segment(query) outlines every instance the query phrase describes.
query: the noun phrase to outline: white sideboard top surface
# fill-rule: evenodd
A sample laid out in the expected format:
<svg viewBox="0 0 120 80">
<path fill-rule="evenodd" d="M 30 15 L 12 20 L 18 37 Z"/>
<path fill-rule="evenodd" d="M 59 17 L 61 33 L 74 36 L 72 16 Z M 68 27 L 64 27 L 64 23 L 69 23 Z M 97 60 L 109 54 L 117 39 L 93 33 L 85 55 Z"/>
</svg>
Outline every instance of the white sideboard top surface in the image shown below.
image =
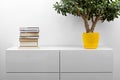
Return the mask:
<svg viewBox="0 0 120 80">
<path fill-rule="evenodd" d="M 112 48 L 106 47 L 100 47 L 96 49 L 86 49 L 82 47 L 76 46 L 78 47 L 72 47 L 74 46 L 70 47 L 72 46 L 68 47 L 70 46 L 64 47 L 51 47 L 45 46 L 47 47 L 43 46 L 45 47 L 13 47 L 6 49 L 9 50 L 81 50 L 85 51 L 83 50 L 88 51 L 100 51 L 98 50 L 102 51 L 100 50 L 105 51 L 103 50 L 107 51 L 105 50 L 110 51 L 112 50 Z"/>
</svg>

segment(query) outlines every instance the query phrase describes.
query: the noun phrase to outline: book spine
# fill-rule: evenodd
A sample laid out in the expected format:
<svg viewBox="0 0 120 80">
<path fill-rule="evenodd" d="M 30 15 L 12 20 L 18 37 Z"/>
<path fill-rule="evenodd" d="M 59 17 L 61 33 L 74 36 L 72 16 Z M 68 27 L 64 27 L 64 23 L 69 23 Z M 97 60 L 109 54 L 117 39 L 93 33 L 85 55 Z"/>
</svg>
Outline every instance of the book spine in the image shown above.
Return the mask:
<svg viewBox="0 0 120 80">
<path fill-rule="evenodd" d="M 21 42 L 38 42 L 38 40 L 18 40 Z"/>
<path fill-rule="evenodd" d="M 20 37 L 38 37 L 40 36 L 36 36 L 28 35 L 30 36 L 24 35 L 20 35 Z"/>
<path fill-rule="evenodd" d="M 34 35 L 34 37 L 28 36 L 20 36 L 20 38 L 26 38 L 31 39 L 35 38 L 33 39 L 38 39 L 39 37 L 40 36 L 35 37 Z"/>
<path fill-rule="evenodd" d="M 39 32 L 39 30 L 20 30 L 20 32 Z"/>
<path fill-rule="evenodd" d="M 20 33 L 20 36 L 28 36 L 35 37 L 39 37 L 39 34 L 37 33 Z"/>
<path fill-rule="evenodd" d="M 20 42 L 20 47 L 38 47 L 38 42 Z"/>
<path fill-rule="evenodd" d="M 39 31 L 39 27 L 22 27 L 21 26 L 20 31 Z"/>
</svg>

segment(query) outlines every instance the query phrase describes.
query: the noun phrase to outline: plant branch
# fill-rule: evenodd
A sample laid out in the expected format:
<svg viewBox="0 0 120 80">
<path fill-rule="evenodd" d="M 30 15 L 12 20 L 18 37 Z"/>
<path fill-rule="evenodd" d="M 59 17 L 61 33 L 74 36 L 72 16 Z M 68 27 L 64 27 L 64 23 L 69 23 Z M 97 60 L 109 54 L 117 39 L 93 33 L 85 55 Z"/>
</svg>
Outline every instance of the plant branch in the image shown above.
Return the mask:
<svg viewBox="0 0 120 80">
<path fill-rule="evenodd" d="M 92 19 L 92 26 L 90 30 L 92 32 L 93 32 L 95 28 L 97 23 L 100 19 L 100 15 L 96 17 L 94 22 Z"/>
<path fill-rule="evenodd" d="M 82 17 L 83 21 L 84 19 L 85 30 L 86 28 L 86 33 L 89 33 L 90 29 L 89 30 L 88 18 L 83 16 Z"/>
<path fill-rule="evenodd" d="M 92 32 L 93 32 L 95 28 L 97 23 L 101 18 L 100 17 L 102 11 L 101 9 L 99 13 L 97 17 L 96 15 L 95 21 L 93 18 L 95 17 L 92 17 L 92 26 L 90 30 Z"/>
<path fill-rule="evenodd" d="M 80 13 L 78 9 L 77 12 L 78 16 L 81 16 L 84 22 L 85 27 L 86 31 L 87 34 L 89 31 L 90 31 L 88 21 L 89 14 L 88 14 L 85 16 Z"/>
<path fill-rule="evenodd" d="M 91 20 L 92 22 L 93 24 L 94 22 L 94 18 L 93 16 Z"/>
</svg>

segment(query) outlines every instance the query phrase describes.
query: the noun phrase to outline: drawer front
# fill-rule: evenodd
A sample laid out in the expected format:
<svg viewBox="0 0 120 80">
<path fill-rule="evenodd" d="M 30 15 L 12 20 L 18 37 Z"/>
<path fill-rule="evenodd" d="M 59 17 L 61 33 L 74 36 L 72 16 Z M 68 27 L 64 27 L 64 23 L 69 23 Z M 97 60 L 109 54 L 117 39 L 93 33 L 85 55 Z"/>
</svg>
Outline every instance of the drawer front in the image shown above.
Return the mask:
<svg viewBox="0 0 120 80">
<path fill-rule="evenodd" d="M 91 51 L 61 51 L 60 60 L 61 64 L 60 62 L 61 66 L 61 72 L 112 72 L 113 60 L 112 52 L 111 54 L 110 52 L 108 53 L 106 52 L 105 54 L 104 51 L 102 53 Z"/>
<path fill-rule="evenodd" d="M 51 51 L 53 50 L 42 51 L 44 50 L 40 51 L 31 50 L 27 51 L 23 50 L 24 51 L 7 51 L 6 54 L 6 72 L 19 72 L 17 73 L 21 72 L 28 73 L 26 72 L 30 73 L 39 72 L 37 73 L 42 72 L 58 72 L 59 70 L 59 51 Z"/>
<path fill-rule="evenodd" d="M 7 77 L 4 79 L 2 80 L 59 80 L 59 74 L 57 73 L 36 73 L 38 74 L 34 73 L 29 73 L 31 74 L 25 73 L 19 73 L 15 74 L 17 73 L 13 73 L 11 74 L 7 74 Z"/>
<path fill-rule="evenodd" d="M 65 73 L 61 74 L 61 80 L 113 80 L 112 74 L 105 74 L 107 73 L 103 74 L 104 73 L 100 74 L 102 73 L 98 74 L 95 74 L 91 73 L 87 74 L 82 73 L 84 74 L 80 73 Z"/>
</svg>

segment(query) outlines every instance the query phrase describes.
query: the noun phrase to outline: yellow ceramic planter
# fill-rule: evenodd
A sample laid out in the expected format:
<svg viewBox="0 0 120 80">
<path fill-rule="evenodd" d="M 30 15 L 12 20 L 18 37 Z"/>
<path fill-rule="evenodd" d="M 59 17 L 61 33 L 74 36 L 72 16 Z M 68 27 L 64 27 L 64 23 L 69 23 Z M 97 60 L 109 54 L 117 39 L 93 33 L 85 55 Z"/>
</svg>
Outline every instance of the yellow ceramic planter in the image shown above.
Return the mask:
<svg viewBox="0 0 120 80">
<path fill-rule="evenodd" d="M 94 49 L 98 48 L 99 40 L 99 36 L 100 36 L 98 32 L 93 32 L 95 33 L 83 33 L 83 36 L 82 34 L 83 40 L 84 48 L 89 49 Z"/>
</svg>

